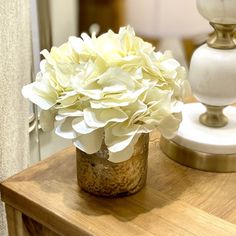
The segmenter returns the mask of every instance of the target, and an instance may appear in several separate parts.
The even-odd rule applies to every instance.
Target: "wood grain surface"
[[[44,226],[59,235],[75,236],[80,235],[118,235],[122,236],[137,235],[181,235],[213,236],[236,235],[236,173],[225,174],[204,172],[188,168],[180,165],[167,158],[159,149],[159,132],[153,132],[150,138],[149,164],[147,184],[142,191],[132,196],[116,199],[99,198],[85,193],[78,187],[76,179],[75,147],[68,148],[12,177],[1,184],[2,199],[10,206],[21,212]]]

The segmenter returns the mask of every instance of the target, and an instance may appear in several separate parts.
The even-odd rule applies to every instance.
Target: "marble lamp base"
[[[206,171],[219,172],[232,172],[236,171],[236,107],[229,106],[224,109],[224,113],[228,118],[228,123],[226,126],[219,128],[212,128],[202,125],[199,121],[199,116],[207,109],[200,103],[184,104],[183,115],[183,120],[180,126],[177,136],[173,140],[168,140],[162,137],[160,142],[160,146],[163,152],[169,156],[172,159],[184,165],[194,168]]]

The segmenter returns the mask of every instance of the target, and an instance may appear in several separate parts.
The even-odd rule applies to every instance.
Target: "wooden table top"
[[[201,236],[208,235],[213,236],[236,235],[236,173],[224,174],[203,172],[182,166],[167,158],[159,149],[159,133],[153,133],[150,138],[149,155],[149,164],[147,184],[142,191],[132,196],[116,199],[97,198],[84,192],[78,187],[76,177],[75,147],[70,147],[10,178],[1,184],[2,197],[3,201],[36,220],[50,229],[62,235],[74,236],[81,235],[118,235],[122,236],[137,235],[194,235]]]

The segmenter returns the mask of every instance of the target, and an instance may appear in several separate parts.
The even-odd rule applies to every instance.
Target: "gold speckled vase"
[[[76,150],[77,164],[77,177],[79,186],[85,191],[90,193],[94,195],[106,197],[116,197],[127,196],[136,193],[146,184],[147,168],[148,150],[149,138],[149,134],[142,134],[139,139],[134,148],[134,151],[132,157],[126,161],[117,163],[114,163],[107,160],[108,154],[107,148],[104,144],[100,151],[94,154],[89,155],[83,152],[78,149]]]

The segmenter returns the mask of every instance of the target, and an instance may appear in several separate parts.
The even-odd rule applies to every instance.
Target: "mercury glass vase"
[[[89,155],[83,152],[78,149],[76,150],[77,166],[77,177],[79,186],[85,191],[90,193],[94,195],[106,197],[118,197],[127,196],[135,193],[142,189],[146,182],[147,170],[148,149],[149,139],[149,134],[142,134],[134,147],[134,151],[130,159],[122,162],[116,163],[111,162],[107,160],[109,154],[107,149],[105,145],[102,146],[100,151],[94,154]]]

